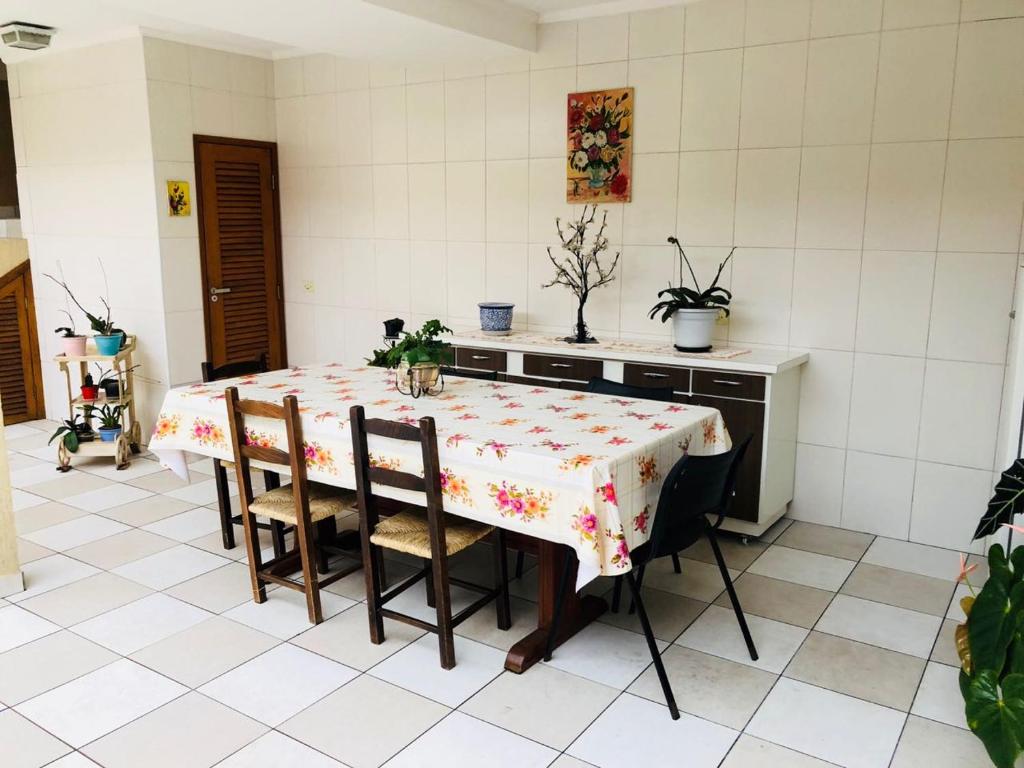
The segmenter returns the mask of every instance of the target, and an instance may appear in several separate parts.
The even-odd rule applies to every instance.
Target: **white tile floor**
[[[20,767],[221,766],[225,768],[417,766],[669,766],[739,768],[911,768],[971,768],[988,764],[980,744],[966,729],[950,642],[955,606],[958,553],[788,521],[756,545],[727,540],[725,548],[761,657],[750,661],[715,567],[700,546],[687,553],[682,577],[659,565],[646,575],[647,605],[683,715],[671,722],[635,617],[608,614],[557,651],[553,660],[518,676],[502,671],[506,648],[535,623],[535,573],[513,584],[513,629],[499,632],[488,610],[458,628],[456,669],[440,670],[435,637],[389,620],[385,645],[369,644],[360,573],[339,581],[324,596],[325,623],[309,627],[300,595],[272,589],[265,605],[253,604],[243,549],[222,550],[207,460],[193,461],[192,484],[182,484],[144,455],[122,474],[103,461],[88,462],[64,476],[53,472],[52,451],[39,448],[52,427],[44,422],[7,428],[22,450],[10,453],[27,590],[0,602],[0,764]],[[420,589],[402,595],[403,607],[429,616]],[[470,557],[456,566],[471,577],[488,559]],[[927,606],[912,596],[927,585]],[[589,588],[600,593],[611,587],[603,581]]]

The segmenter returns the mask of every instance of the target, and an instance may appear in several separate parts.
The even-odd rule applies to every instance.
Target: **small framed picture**
[[[170,216],[191,216],[190,186],[188,181],[177,180],[169,180],[166,182],[167,186],[168,212]]]

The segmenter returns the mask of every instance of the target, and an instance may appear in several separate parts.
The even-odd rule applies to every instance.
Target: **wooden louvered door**
[[[276,188],[276,147],[270,143],[196,136],[195,140],[198,199],[208,360],[215,366],[252,359],[266,353],[271,370],[287,365],[286,357],[280,248],[279,210]]]
[[[27,261],[0,277],[0,395],[5,425],[42,418],[44,407],[42,389],[40,357],[34,310],[31,277]]]

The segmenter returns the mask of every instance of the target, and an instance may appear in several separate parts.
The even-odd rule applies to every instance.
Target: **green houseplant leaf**
[[[1024,512],[1024,458],[1017,458],[1008,469],[1003,472],[996,486],[994,495],[988,504],[987,510],[980,520],[974,535],[975,540],[996,533],[1002,524],[1011,523],[1016,515]]]
[[[993,670],[984,670],[971,677],[961,674],[961,688],[964,693],[966,717],[970,728],[982,741],[996,768],[1013,768],[1018,757],[1024,750],[1024,674],[1008,674],[1000,683],[997,672]]]

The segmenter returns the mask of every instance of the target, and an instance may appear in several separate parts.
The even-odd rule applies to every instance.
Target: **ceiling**
[[[412,61],[427,59],[494,58],[535,48],[538,22],[670,4],[678,0],[172,0],[0,0],[0,23],[17,20],[57,28],[51,52],[87,45],[142,32],[197,44],[268,57],[281,57],[313,53],[327,53],[358,58]],[[0,58],[9,63],[48,54],[1,48]]]

